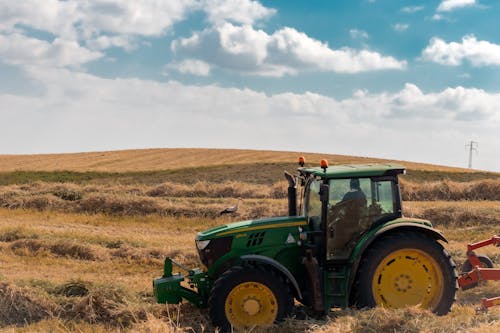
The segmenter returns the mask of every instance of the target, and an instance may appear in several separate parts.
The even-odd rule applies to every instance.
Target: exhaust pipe
[[[288,212],[289,216],[297,216],[297,186],[295,177],[290,174],[289,172],[285,171],[285,177],[287,180],[289,185],[288,188]]]

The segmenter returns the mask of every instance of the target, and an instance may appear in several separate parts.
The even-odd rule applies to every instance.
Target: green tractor
[[[199,307],[208,307],[212,322],[224,332],[234,328],[240,329],[270,326],[291,314],[296,300],[321,315],[334,307],[372,307],[377,305],[392,308],[419,305],[441,315],[449,311],[454,301],[457,288],[457,275],[454,262],[439,241],[447,242],[445,238],[429,221],[403,217],[398,179],[398,175],[406,172],[403,166],[390,164],[368,165],[338,165],[330,168],[324,159],[319,167],[304,167],[304,160],[301,156],[297,176],[284,172],[288,182],[288,216],[232,223],[215,227],[197,234],[195,242],[204,269],[187,269],[166,257],[163,276],[153,281],[154,294],[158,303],[179,304],[183,298]],[[187,271],[187,276],[172,273],[173,264]]]

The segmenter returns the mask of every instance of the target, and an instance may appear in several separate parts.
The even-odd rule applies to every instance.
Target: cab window
[[[397,210],[396,203],[396,198],[398,194],[394,181],[385,179],[381,180],[366,178],[351,178],[349,179],[336,179],[330,180],[330,189],[327,226],[327,259],[342,258],[347,258],[361,237],[371,226],[375,222],[387,216],[393,216]]]

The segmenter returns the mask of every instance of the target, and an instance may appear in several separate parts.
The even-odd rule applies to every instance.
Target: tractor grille
[[[229,236],[230,237],[225,237],[213,239],[209,244],[204,250],[198,250],[199,255],[200,259],[204,265],[208,268],[219,258],[230,251],[231,249],[233,237]]]
[[[265,233],[266,232],[257,232],[249,235],[246,247],[251,247],[261,245],[264,239]]]

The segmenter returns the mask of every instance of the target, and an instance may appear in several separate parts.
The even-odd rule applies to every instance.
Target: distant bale
[[[166,256],[160,251],[155,249],[151,250],[133,248],[131,247],[121,247],[111,252],[111,257],[116,258],[124,259],[128,261],[132,261],[144,264],[155,263],[161,263],[161,260]]]
[[[45,253],[45,255],[50,255],[50,254],[61,257],[65,257],[82,260],[96,260],[100,258],[98,254],[93,249],[88,246],[70,242],[61,242],[51,243],[35,239],[21,239],[12,243],[10,247],[13,252],[18,255],[32,255],[36,256]]]
[[[482,181],[473,182],[468,189],[467,193],[468,197],[473,198],[469,200],[491,200],[493,201],[500,200],[500,180],[484,180]]]
[[[26,239],[21,239],[14,242],[10,245],[10,249],[17,255],[37,255],[41,249],[46,249],[45,245],[42,241],[38,240]]]
[[[83,260],[91,260],[91,261],[99,259],[99,257],[91,247],[73,242],[66,241],[64,242],[58,242],[50,245],[49,248],[52,253],[57,256]]]
[[[162,208],[156,201],[149,198],[144,198],[132,196],[122,197],[114,195],[98,195],[96,196],[91,196],[80,201],[76,209],[78,212],[93,213],[102,213],[112,215],[143,215],[157,213],[162,213]]]
[[[62,284],[54,288],[53,292],[56,294],[61,295],[68,297],[82,297],[88,295],[89,291],[89,288],[88,283],[86,283],[82,281],[74,280],[76,281],[70,281]]]
[[[468,200],[476,201],[481,200],[492,200],[490,201],[500,200],[500,180],[487,179],[478,181],[466,182],[455,182],[447,180],[432,182],[416,183],[403,180],[400,182],[402,197],[404,201],[432,201],[441,200],[445,201]]]
[[[165,183],[154,187],[146,192],[146,195],[153,197],[174,196],[171,194],[175,193],[174,187],[175,185],[171,183]]]
[[[275,199],[282,199],[287,198],[287,191],[288,185],[284,182],[278,182],[271,186],[270,193],[270,198]]]
[[[75,185],[71,184],[66,184],[62,185],[58,185],[52,189],[51,188],[51,193],[55,196],[63,200],[68,201],[74,201],[81,200],[83,196],[82,192],[78,189],[80,188]]]
[[[64,209],[66,206],[63,200],[48,194],[41,194],[39,195],[35,195],[27,196],[23,198],[23,203],[21,208],[28,209],[35,209],[39,211],[42,211],[50,209]]]
[[[12,242],[21,239],[36,239],[39,237],[37,233],[29,232],[23,228],[19,227],[14,227],[16,228],[8,228],[0,231],[0,242]]]
[[[20,288],[10,284],[2,282],[0,282],[0,326],[15,325],[22,325],[35,322],[52,317],[57,307],[54,303],[49,300],[41,298],[28,289],[26,288]]]
[[[191,198],[198,197],[221,198],[235,198],[239,197],[246,198],[264,198],[269,197],[269,190],[267,186],[261,185],[257,185],[234,181],[229,181],[222,183],[215,183],[200,181],[190,185],[174,183],[164,183],[146,191],[146,195],[154,197],[187,197]]]
[[[420,210],[407,210],[410,216],[425,219],[430,221],[434,224],[440,226],[452,226],[459,227],[483,225],[500,225],[500,219],[494,215],[486,214],[481,211],[469,209],[466,207],[448,207],[446,208],[431,208]]]
[[[69,302],[65,305],[62,316],[71,319],[82,320],[92,324],[103,324],[124,327],[128,327],[146,317],[145,310],[134,308],[131,304],[131,296],[122,289],[109,285],[106,286],[97,287],[89,291],[87,295]]]

